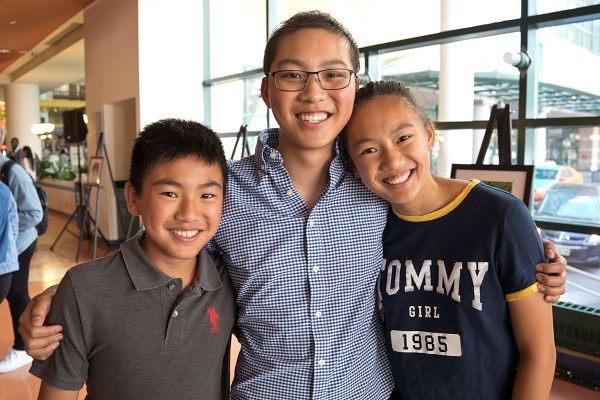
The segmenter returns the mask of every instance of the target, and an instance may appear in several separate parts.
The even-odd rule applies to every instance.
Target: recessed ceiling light
[[[14,25],[18,22],[15,20],[11,20],[9,24],[12,25]]]
[[[6,48],[0,48],[0,54],[6,54],[11,52],[11,50]]]

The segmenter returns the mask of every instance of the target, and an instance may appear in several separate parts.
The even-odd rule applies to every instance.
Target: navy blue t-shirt
[[[522,201],[508,193],[473,180],[452,203],[433,213],[415,217],[399,215],[390,209],[383,242],[384,254],[378,286],[386,332],[386,345],[398,391],[402,399],[510,399],[518,360],[518,351],[512,332],[507,301],[520,298],[537,291],[535,280],[535,264],[544,261],[543,247],[528,209]]]

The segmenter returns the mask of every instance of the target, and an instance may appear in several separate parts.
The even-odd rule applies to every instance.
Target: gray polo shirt
[[[225,399],[229,364],[228,344],[237,313],[234,289],[221,258],[202,250],[199,256],[198,276],[183,293],[181,279],[173,279],[152,266],[140,247],[140,242],[146,235],[142,231],[106,257],[70,269],[60,283],[48,319],[48,324],[61,324],[64,328],[64,339],[51,358],[43,362],[34,361],[30,372],[56,388],[79,391],[86,382],[88,397],[95,400],[106,399]]]

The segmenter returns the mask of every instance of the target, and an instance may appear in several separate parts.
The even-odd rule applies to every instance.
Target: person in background
[[[542,400],[548,398],[552,384],[556,357],[551,306],[537,289],[535,264],[546,262],[541,240],[528,208],[522,200],[509,193],[480,182],[443,178],[430,172],[430,153],[435,141],[435,126],[407,86],[395,81],[369,82],[357,91],[352,116],[342,135],[342,141],[349,157],[349,168],[371,191],[391,203],[383,236],[383,258],[377,289],[385,330],[386,346],[396,384],[398,399],[513,399]],[[493,359],[493,370],[488,367]]]
[[[87,396],[93,399],[191,399],[226,400],[229,388],[229,344],[236,317],[235,290],[219,255],[211,255],[203,247],[216,231],[220,220],[227,173],[226,159],[218,136],[200,123],[174,119],[166,119],[147,125],[134,143],[131,157],[130,176],[125,188],[128,211],[135,216],[141,216],[145,228],[110,255],[69,269],[58,287],[48,322],[64,325],[67,339],[46,362],[34,361],[30,372],[43,380],[38,399],[77,399],[79,391],[86,382]]]
[[[19,268],[17,247],[18,227],[18,213],[15,201],[8,187],[2,182],[0,182],[0,304],[5,299],[11,285],[12,277],[12,273]]]
[[[6,298],[9,304],[12,321],[12,325],[14,336],[14,345],[5,357],[0,360],[0,373],[7,373],[32,362],[32,358],[25,352],[25,345],[22,337],[18,330],[19,324],[19,317],[25,309],[30,299],[28,289],[29,266],[36,247],[38,234],[36,226],[43,218],[43,211],[34,183],[31,178],[19,164],[14,164],[7,173],[8,186],[17,205],[19,224],[17,246],[19,269],[11,273],[11,285]],[[0,168],[10,161],[8,157],[2,157],[0,161]],[[4,143],[5,131],[0,131],[0,143]]]
[[[12,150],[10,158],[14,160],[16,162],[20,164],[21,164],[23,156],[22,154],[22,150],[19,145],[19,139],[15,137],[14,136],[11,140],[11,146]]]
[[[385,225],[387,204],[346,171],[338,153],[337,136],[349,120],[358,83],[359,57],[358,46],[348,31],[330,15],[319,11],[297,13],[279,26],[271,35],[266,45],[263,62],[262,98],[277,120],[279,127],[261,132],[253,155],[230,164],[222,221],[213,241],[207,243],[207,250],[221,253],[237,291],[241,350],[238,357],[231,395],[233,399],[387,399],[394,385],[385,350],[383,330],[373,295],[382,257],[381,236]],[[60,325],[42,326],[55,288],[50,288],[33,300],[21,319],[22,330],[28,339],[28,351],[37,358],[49,357],[62,337]],[[554,302],[564,291],[566,262],[551,245],[548,250],[553,263],[540,266],[544,272],[560,274],[556,276],[540,274],[548,299]]]
[[[32,177],[35,182],[36,178],[35,161],[31,148],[28,146],[24,146],[22,150],[22,161],[20,164],[27,173]]]

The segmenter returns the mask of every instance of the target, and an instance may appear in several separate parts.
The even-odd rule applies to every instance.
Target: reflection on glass
[[[555,183],[549,187],[535,214],[547,220],[570,223],[580,223],[595,226],[600,226],[600,184]],[[600,235],[592,234],[541,229],[541,236],[555,243],[559,252],[568,259],[570,265],[596,269],[600,276]]]
[[[593,78],[600,69],[600,25],[599,20],[580,23],[561,25],[537,30],[537,46],[534,50],[534,65],[537,76],[537,109],[534,113],[535,118],[552,118],[596,116],[600,116],[600,80]]]

